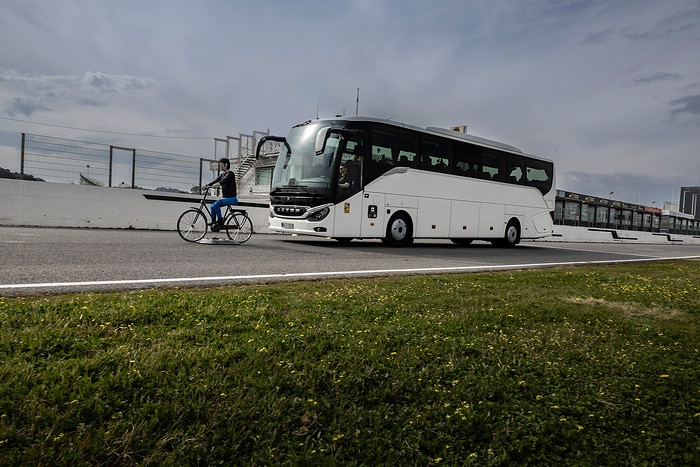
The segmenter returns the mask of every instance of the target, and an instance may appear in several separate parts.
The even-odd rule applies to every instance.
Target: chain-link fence
[[[131,148],[23,133],[21,153],[21,175],[29,175],[48,182],[131,188],[184,193],[197,192],[200,186],[213,178],[212,167],[216,168],[215,160],[196,157]]]

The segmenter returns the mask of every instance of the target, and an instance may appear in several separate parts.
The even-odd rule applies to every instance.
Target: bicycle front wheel
[[[207,217],[201,210],[193,208],[184,212],[178,219],[177,228],[179,234],[182,239],[189,242],[196,242],[202,239],[207,234]]]
[[[246,214],[236,213],[228,219],[228,223],[226,231],[230,239],[238,243],[244,243],[249,240],[253,232],[253,226],[251,220]]]

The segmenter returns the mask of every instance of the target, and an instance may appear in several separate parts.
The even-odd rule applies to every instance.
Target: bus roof
[[[341,117],[322,119],[332,121],[344,120],[349,121],[358,121],[382,123],[425,133],[431,133],[446,136],[452,139],[474,143],[483,146],[489,146],[495,149],[499,149],[520,154],[526,155],[521,149],[507,144],[492,140],[461,132],[438,127],[431,127],[423,128],[408,124],[396,121],[371,117],[365,117],[358,116],[354,117]],[[549,159],[544,158],[527,154],[527,156],[551,162]]]
[[[523,151],[513,146],[484,138],[452,130],[436,127],[427,127],[426,130],[448,136],[452,138],[459,139],[484,145],[489,145],[501,149],[522,154]]]

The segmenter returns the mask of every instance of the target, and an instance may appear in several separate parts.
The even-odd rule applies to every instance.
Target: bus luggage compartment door
[[[450,222],[451,200],[435,198],[424,198],[419,199],[418,208],[418,213],[414,232],[415,237],[428,238],[445,238],[449,236]]]
[[[478,238],[500,238],[504,236],[505,229],[505,225],[504,221],[505,217],[505,206],[501,204],[481,203],[480,209],[479,232]]]
[[[478,231],[480,207],[480,203],[467,201],[452,201],[450,227],[450,238],[474,238],[478,237]]]

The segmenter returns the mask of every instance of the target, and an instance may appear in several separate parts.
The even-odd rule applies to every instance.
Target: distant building
[[[640,205],[561,190],[557,190],[555,209],[553,216],[554,224],[583,227],[595,229],[643,231],[665,233],[693,235],[700,235],[700,218],[675,210],[661,209],[657,207]],[[695,197],[699,201],[700,195]]]
[[[700,187],[681,187],[679,208],[680,212],[694,216],[695,219],[700,219]]]

